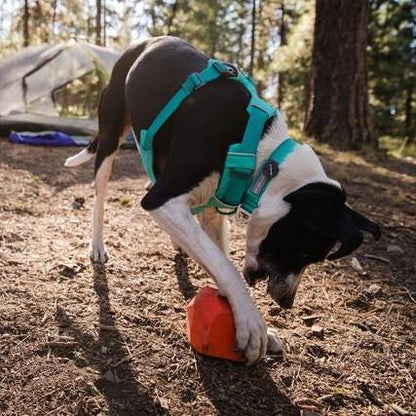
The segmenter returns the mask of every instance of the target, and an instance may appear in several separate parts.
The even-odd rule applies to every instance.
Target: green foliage
[[[384,135],[415,137],[416,127],[413,115],[414,111],[412,107],[415,100],[416,88],[416,4],[416,0],[372,0],[370,17],[369,32],[368,62],[371,104],[373,109],[376,133]]]
[[[294,128],[302,129],[303,125],[308,83],[311,66],[314,22],[314,1],[306,1],[295,2],[289,11],[288,34],[287,44],[282,46],[276,51],[273,63],[273,68],[280,78],[282,93],[282,97],[280,97],[281,107],[285,112],[289,123]]]
[[[186,39],[207,54],[236,64],[243,69],[249,69],[250,58],[253,0],[146,0],[139,2],[132,0],[105,0],[105,37],[107,45],[122,50],[135,41],[148,35],[175,35]],[[416,0],[370,0],[368,66],[370,98],[376,134],[380,136],[409,137],[407,143],[411,143],[416,131],[414,111],[416,88]],[[312,52],[315,0],[256,0],[255,52],[254,57],[254,77],[261,95],[284,110],[291,126],[298,129],[303,127]],[[95,2],[80,0],[29,0],[29,31],[31,44],[60,42],[75,38],[95,42]],[[104,81],[95,72],[80,83],[74,82],[56,94],[63,114],[93,115],[98,91],[85,89],[81,84],[85,81],[100,90]],[[23,1],[2,0],[0,7],[0,56],[22,48],[23,42]],[[383,139],[383,147],[390,139]],[[79,107],[73,107],[78,98]],[[7,22],[9,30],[4,29]]]
[[[178,0],[174,1],[154,0],[148,0],[146,11],[151,18],[151,26],[147,29],[152,36],[171,35],[184,38],[209,55],[242,65],[247,65],[248,52],[247,32],[250,28],[249,20],[251,2],[247,0],[240,1],[228,0]]]
[[[60,89],[54,92],[54,99],[60,116],[81,117],[96,118],[98,114],[98,108],[97,104],[99,100],[99,96],[107,81],[101,71],[97,67],[94,70],[86,74],[82,77],[71,82]]]

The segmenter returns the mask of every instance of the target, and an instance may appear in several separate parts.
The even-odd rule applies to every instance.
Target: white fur
[[[80,152],[73,156],[67,158],[64,164],[67,167],[75,167],[87,162],[88,161],[93,158],[95,154],[93,153],[88,152],[87,147]]]
[[[268,340],[267,347],[267,351],[273,354],[284,354],[284,348],[283,344],[278,335],[278,333],[276,329],[272,328],[267,328],[267,334]]]
[[[318,181],[331,184],[340,187],[339,183],[327,177],[319,159],[309,145],[304,144],[296,147],[279,168],[279,174],[272,179],[259,203],[259,207],[253,212],[248,223],[246,238],[246,250],[245,269],[258,266],[256,258],[261,241],[266,237],[271,226],[277,221],[287,215],[290,210],[290,204],[284,201],[284,197],[305,185]],[[257,163],[256,167],[258,170],[270,155],[282,141],[288,137],[288,131],[282,112],[260,142],[257,153]]]
[[[120,145],[124,142],[130,126],[128,123],[124,128],[122,133],[118,139],[118,147],[113,153],[104,158],[104,159],[96,173],[95,180],[95,186],[96,192],[93,211],[93,217],[92,221],[93,225],[92,239],[90,247],[90,258],[93,263],[98,263],[102,264],[107,262],[108,258],[103,239],[104,213],[104,205],[107,186],[111,173],[114,160],[118,152]]]
[[[208,235],[212,240],[221,250],[224,254],[228,255],[229,251],[229,242],[228,238],[229,224],[228,220],[225,216],[218,213],[214,208],[208,208],[198,215],[199,224],[200,223],[202,228]]]
[[[296,294],[303,272],[303,270],[299,273],[292,273],[287,276],[285,280],[285,282],[289,287],[289,292],[292,294]]]
[[[195,187],[191,191],[188,195],[188,203],[190,206],[194,206],[202,204],[208,201],[208,199],[212,197],[217,189],[220,178],[220,174],[215,172],[205,178]]]
[[[96,174],[95,183],[96,192],[93,211],[93,221],[92,219],[93,226],[92,239],[90,251],[91,262],[104,264],[108,259],[108,255],[104,245],[103,236],[104,214],[104,203],[107,185],[111,172],[114,159],[117,153],[115,152],[104,159]]]
[[[149,212],[162,229],[172,236],[182,249],[210,273],[213,277],[221,294],[227,298],[233,311],[236,325],[236,339],[238,347],[245,352],[248,365],[265,355],[267,345],[267,333],[265,324],[262,318],[246,290],[245,285],[238,272],[232,263],[204,231],[191,215],[189,208],[189,194],[185,194],[167,201],[164,205]]]

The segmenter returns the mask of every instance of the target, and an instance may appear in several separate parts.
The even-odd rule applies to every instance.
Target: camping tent
[[[92,133],[96,128],[96,122],[89,123],[84,120],[79,122],[75,119],[59,118],[54,105],[54,94],[58,89],[90,72],[96,68],[108,75],[120,54],[110,49],[93,45],[80,41],[72,41],[64,44],[52,45],[43,44],[28,47],[19,52],[0,59],[0,134],[6,134],[17,126],[24,127],[28,130],[41,130],[54,127],[54,119],[62,132],[75,133],[79,125],[79,133]]]

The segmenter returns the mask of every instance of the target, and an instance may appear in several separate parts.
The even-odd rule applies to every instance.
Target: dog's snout
[[[289,309],[293,307],[295,295],[293,293],[293,296],[285,296],[281,297],[276,300],[279,305],[283,308],[285,309]]]
[[[280,275],[278,278],[270,279],[268,285],[268,292],[273,299],[283,308],[288,309],[293,306],[295,297],[299,283],[300,278],[301,274],[291,274],[283,278]]]
[[[245,279],[248,284],[248,285],[253,286],[257,283],[258,280],[264,279],[267,277],[267,273],[265,269],[261,268],[251,267],[247,267],[249,268],[245,268],[243,274]]]

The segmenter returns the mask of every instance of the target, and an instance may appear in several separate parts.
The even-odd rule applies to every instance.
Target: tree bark
[[[409,84],[406,90],[405,112],[405,134],[408,139],[412,142],[414,141],[412,125],[412,104],[413,92],[413,88],[411,84]]]
[[[29,46],[30,42],[29,31],[29,7],[28,0],[24,0],[24,7],[23,26],[23,38],[24,42],[23,43],[24,47],[25,47]]]
[[[52,31],[51,29],[52,35],[53,40],[55,37],[55,26],[56,22],[57,8],[57,0],[54,0],[53,2],[53,6],[52,25]]]
[[[312,70],[305,125],[306,132],[321,141],[330,143],[337,147],[350,148],[358,148],[364,143],[372,142],[371,126],[368,105],[366,54],[367,36],[367,25],[369,6],[368,0],[317,0],[314,41],[312,59]]]
[[[281,18],[279,34],[280,34],[280,46],[285,46],[287,43],[286,29],[285,18],[285,4],[284,0],[282,0],[281,5]],[[284,76],[282,71],[280,71],[278,75],[278,107],[281,108],[283,100],[284,89],[283,84],[284,86]]]
[[[167,35],[172,35],[172,28],[176,15],[178,8],[179,3],[178,0],[176,0],[172,6],[171,12],[167,23]]]
[[[102,4],[101,0],[96,0],[96,45],[102,45]]]
[[[102,30],[103,33],[102,38],[102,46],[104,46],[104,48],[107,44],[107,11],[106,0],[102,0],[103,4],[102,10],[103,14],[103,18],[102,23],[103,21]]]
[[[251,40],[250,59],[250,63],[249,72],[250,76],[253,76],[254,64],[255,51],[256,41],[255,37],[256,33],[256,0],[252,0],[252,15],[251,36]]]

